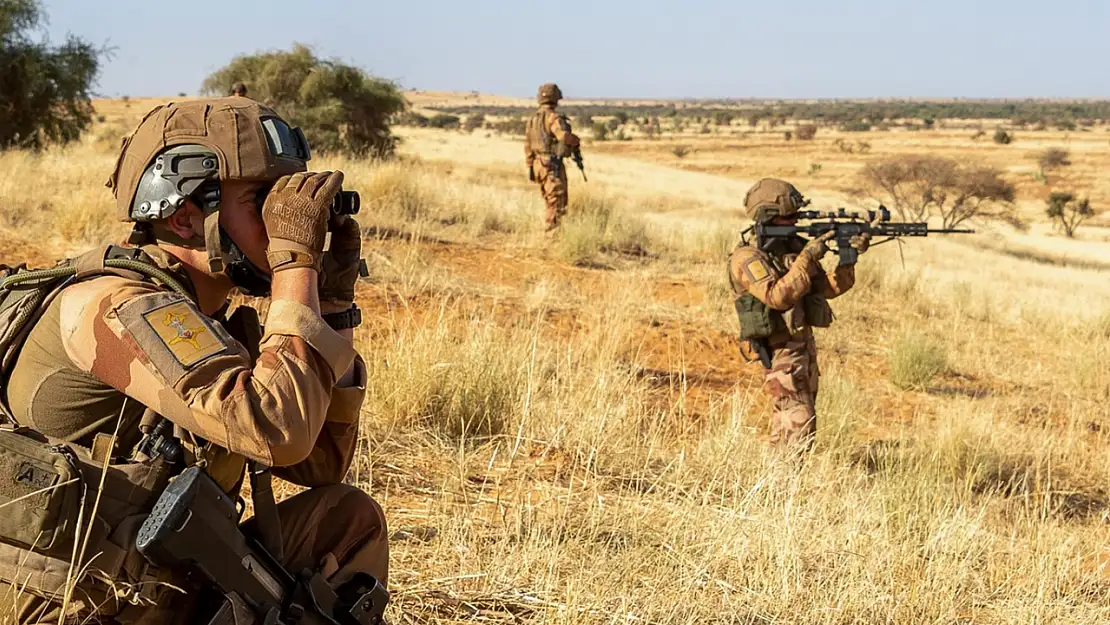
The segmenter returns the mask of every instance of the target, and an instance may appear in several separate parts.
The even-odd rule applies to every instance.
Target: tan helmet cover
[[[538,88],[537,99],[540,104],[556,104],[564,97],[559,87],[553,83],[545,83]]]
[[[753,220],[762,221],[777,216],[789,216],[795,214],[808,203],[793,185],[782,180],[770,178],[766,178],[759,181],[749,189],[745,197],[744,204],[746,212]]]
[[[308,147],[302,140],[303,153],[287,154],[284,148],[274,148],[274,139],[269,137],[263,123],[270,119],[276,120],[284,130],[289,126],[272,110],[252,100],[240,97],[228,97],[171,103],[157,107],[147,113],[134,132],[123,140],[114,171],[106,183],[116,199],[118,216],[123,221],[131,221],[132,202],[145,170],[161,152],[172,146],[195,144],[210,148],[218,157],[218,175],[221,180],[275,180],[281,176],[307,170]],[[304,138],[299,130],[293,129],[298,137]],[[267,127],[274,128],[276,123],[270,123]]]

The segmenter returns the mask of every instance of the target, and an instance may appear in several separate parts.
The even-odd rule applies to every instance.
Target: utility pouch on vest
[[[810,294],[803,297],[802,305],[803,307],[806,325],[817,328],[826,328],[830,326],[834,319],[833,312],[830,305],[824,295]]]
[[[0,541],[19,547],[41,551],[68,551],[77,532],[82,486],[73,453],[64,447],[51,445],[11,429],[0,429],[0,534]]]
[[[734,302],[740,325],[740,339],[745,340],[767,338],[782,328],[781,316],[751,294],[747,293],[737,298]]]

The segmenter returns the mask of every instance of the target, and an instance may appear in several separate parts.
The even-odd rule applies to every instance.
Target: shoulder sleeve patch
[[[743,270],[748,278],[753,283],[757,283],[767,279],[771,276],[771,270],[763,259],[759,257],[754,257],[743,264]]]
[[[164,345],[181,365],[187,368],[226,350],[226,345],[199,313],[186,302],[180,301],[157,308],[143,314],[144,318]]]
[[[209,359],[229,351],[229,344],[232,340],[225,330],[207,318],[188,300],[177,294],[161,292],[132,299],[115,310],[120,322],[133,338],[136,348],[171,385],[176,383],[188,370]]]

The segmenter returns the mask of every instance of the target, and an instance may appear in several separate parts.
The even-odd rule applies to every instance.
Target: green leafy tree
[[[40,0],[0,0],[0,149],[15,148],[41,149],[51,143],[63,144],[76,140],[91,123],[94,116],[90,95],[99,70],[101,57],[106,51],[95,48],[88,42],[71,35],[59,47],[32,35],[46,20]]]
[[[594,122],[591,129],[594,140],[599,141],[605,141],[609,139],[610,129],[607,125],[600,122]]]
[[[1046,214],[1053,222],[1055,226],[1063,230],[1067,238],[1073,238],[1076,231],[1083,222],[1095,215],[1095,211],[1091,206],[1088,198],[1079,199],[1071,192],[1053,192],[1048,199],[1046,210]]]
[[[390,120],[406,109],[406,103],[396,83],[369,75],[363,70],[337,61],[318,59],[309,47],[296,43],[291,51],[274,51],[236,57],[230,64],[209,76],[203,83],[202,92],[214,95],[226,95],[236,81],[246,82],[251,97],[275,109],[292,123],[302,127],[313,150],[321,152],[339,152],[357,156],[386,157],[394,152],[398,140],[390,130]]]

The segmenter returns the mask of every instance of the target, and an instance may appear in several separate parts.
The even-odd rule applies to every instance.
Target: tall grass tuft
[[[948,354],[944,346],[936,340],[921,332],[907,330],[897,337],[888,354],[888,362],[890,369],[890,380],[897,387],[908,390],[923,390],[935,377],[948,369]]]

